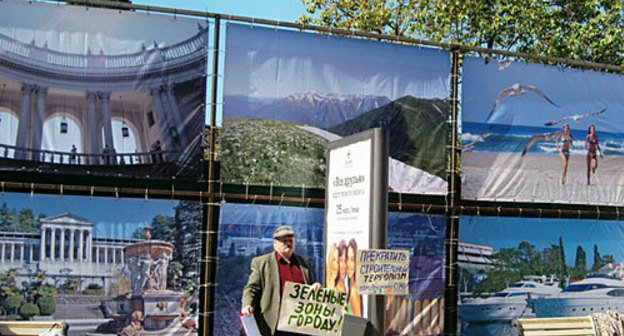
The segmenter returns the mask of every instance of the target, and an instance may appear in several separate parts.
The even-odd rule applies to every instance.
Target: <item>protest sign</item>
[[[280,314],[277,330],[288,331],[312,335],[336,335],[340,334],[342,327],[344,310],[347,302],[345,292],[323,288],[315,292],[312,286],[290,282],[286,282],[282,299]]]
[[[409,290],[408,282],[409,278],[409,263],[410,259],[408,250],[391,250],[370,249],[366,250],[358,250],[356,268],[358,276],[356,278],[358,294],[404,295],[408,294]]]

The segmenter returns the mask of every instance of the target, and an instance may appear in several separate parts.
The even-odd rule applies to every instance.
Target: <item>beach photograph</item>
[[[443,195],[447,191],[445,167],[448,130],[448,110],[450,57],[447,51],[357,39],[266,28],[237,24],[228,24],[227,31],[223,99],[222,132],[219,142],[218,158],[221,163],[221,178],[228,183],[325,188],[326,169],[325,146],[329,142],[376,127],[387,128],[390,138],[389,185],[392,190],[407,193]]]
[[[586,316],[611,310],[624,312],[624,298],[621,294],[624,281],[624,248],[621,243],[624,238],[624,222],[618,221],[463,216],[460,220],[459,237],[460,242],[459,257],[459,299],[458,305],[460,336],[511,336],[517,333],[511,326],[511,320],[518,318],[574,317]]]
[[[624,202],[624,175],[617,171],[624,162],[624,136],[622,132],[624,102],[620,93],[624,86],[624,76],[543,65],[470,57],[465,57],[463,68],[461,127],[462,137],[462,198],[472,200],[564,203],[581,204],[616,205]]]

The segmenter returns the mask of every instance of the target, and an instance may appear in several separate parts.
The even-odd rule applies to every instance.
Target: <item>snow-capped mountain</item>
[[[237,104],[230,104],[229,108],[227,102],[234,99],[226,97],[226,103],[224,113],[224,118],[241,118],[241,117],[277,120],[292,122],[299,122],[318,127],[326,128],[343,123],[371,110],[390,103],[390,99],[384,96],[362,95],[323,94],[315,91],[308,91],[291,95],[262,106],[250,114],[251,105],[245,111],[237,110],[234,105],[241,106]],[[255,98],[249,98],[249,103]]]

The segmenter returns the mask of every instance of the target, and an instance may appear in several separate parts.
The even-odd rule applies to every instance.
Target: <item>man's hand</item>
[[[248,306],[243,307],[241,310],[241,315],[250,316],[252,313],[253,315],[253,307],[248,305]]]
[[[311,285],[315,293],[317,293],[320,289],[322,287],[320,283],[316,282],[315,283]]]

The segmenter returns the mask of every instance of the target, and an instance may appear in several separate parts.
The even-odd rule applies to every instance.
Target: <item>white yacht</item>
[[[462,321],[472,323],[480,323],[506,321],[521,317],[535,317],[534,313],[527,303],[527,299],[546,297],[552,296],[560,291],[559,284],[552,276],[549,280],[545,277],[531,276],[525,276],[522,280],[487,298],[475,298],[467,299],[459,304],[459,311]]]
[[[580,281],[572,283],[559,293],[550,297],[536,298],[532,298],[527,301],[533,308],[537,317],[561,317],[584,316],[594,313],[612,310],[624,312],[624,280],[617,274],[612,273],[610,274],[592,274]]]

